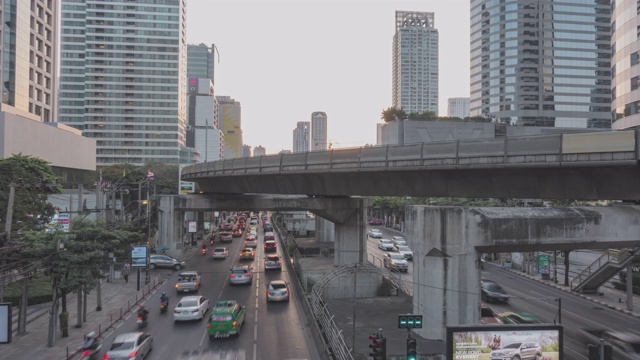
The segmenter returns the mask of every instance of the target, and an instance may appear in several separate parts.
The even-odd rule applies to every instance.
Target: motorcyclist
[[[163,303],[168,306],[168,303],[169,299],[167,295],[166,296],[166,292],[162,292],[162,295],[160,297],[161,303]]]
[[[202,252],[206,252],[207,251],[207,247],[206,244],[203,243],[202,248],[201,247]]]
[[[90,331],[85,337],[85,341],[83,345],[83,348],[87,350],[96,350],[99,344],[96,334],[94,331]]]
[[[147,319],[147,315],[149,312],[150,311],[146,310],[144,304],[142,304],[139,309],[138,312],[138,316],[141,317],[142,317],[143,321],[146,321]]]

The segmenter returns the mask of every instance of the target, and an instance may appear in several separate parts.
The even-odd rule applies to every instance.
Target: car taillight
[[[81,356],[82,357],[88,357],[90,355],[91,351],[87,350],[83,352]]]
[[[285,290],[284,292],[287,296],[288,294],[288,290]]]
[[[199,311],[198,309],[195,309],[190,312],[195,313]]]
[[[275,294],[273,292],[269,291],[268,294],[269,296],[273,296]]]
[[[233,321],[232,325],[232,329],[233,327],[235,329],[237,325],[237,322],[235,321]]]
[[[143,320],[142,316],[138,316],[137,319],[139,321]]]
[[[108,354],[104,354],[102,358],[104,360],[109,360],[109,358],[110,358]]]
[[[237,276],[233,274],[232,275],[231,273],[230,278],[234,278]]]
[[[211,325],[209,325],[211,324],[207,325],[207,329],[210,330],[211,329]]]
[[[133,351],[135,352],[130,353],[128,357],[131,358],[135,358],[137,355],[137,351]]]
[[[175,314],[179,314],[181,312],[177,310],[174,310],[174,311]]]

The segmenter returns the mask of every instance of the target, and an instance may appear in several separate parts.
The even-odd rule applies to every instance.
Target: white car
[[[382,234],[381,230],[377,229],[370,229],[368,232],[368,236],[374,238],[382,238],[383,235]]]
[[[396,252],[385,253],[383,260],[384,262],[384,266],[391,270],[404,272],[408,272],[408,263],[403,254]]]
[[[388,239],[380,239],[378,244],[378,248],[385,251],[389,251],[393,250],[394,245],[392,241]]]
[[[401,236],[393,236],[392,239],[391,239],[395,246],[406,246],[407,244],[406,240]]]
[[[412,261],[413,259],[413,253],[411,249],[407,246],[400,245],[396,245],[395,247],[394,245],[393,251],[399,252],[399,253],[403,254],[408,261]]]
[[[267,302],[277,301],[281,301],[288,302],[289,300],[289,294],[288,287],[286,282],[282,280],[275,280],[268,283],[267,288]]]
[[[209,299],[203,296],[186,296],[181,298],[179,302],[176,306],[173,312],[173,317],[174,321],[198,320],[202,320],[205,314],[209,308]]]
[[[229,255],[229,249],[225,247],[216,247],[218,248],[214,248],[212,252],[212,258],[217,259],[226,259]]]

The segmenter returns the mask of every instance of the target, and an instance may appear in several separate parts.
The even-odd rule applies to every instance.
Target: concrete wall
[[[6,111],[4,103],[2,112],[0,110],[0,158],[6,158],[19,153],[36,157],[50,162],[52,166],[74,169],[89,170],[96,171],[96,140],[81,136],[78,130],[73,129],[61,124],[50,125]]]
[[[316,215],[315,222],[315,226],[316,240],[320,242],[334,242],[335,238],[335,225],[331,222]]]
[[[366,273],[358,272],[355,280],[353,276],[353,273],[342,276],[326,285],[323,294],[323,299],[340,299],[363,298],[376,297],[378,293],[378,289],[382,281],[382,275],[373,273]]]

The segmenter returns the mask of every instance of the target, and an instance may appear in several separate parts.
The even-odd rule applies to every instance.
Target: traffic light
[[[416,339],[411,338],[407,338],[407,355],[406,359],[409,360],[416,360],[417,358],[417,351],[416,346],[417,348],[417,343]]]
[[[371,341],[371,344],[369,345],[370,351],[369,356],[373,358],[373,360],[386,360],[386,339],[378,334],[374,334],[368,337]]]
[[[414,328],[422,328],[422,315],[404,314],[400,314],[402,315],[398,315],[398,328],[405,328],[409,329]]]

